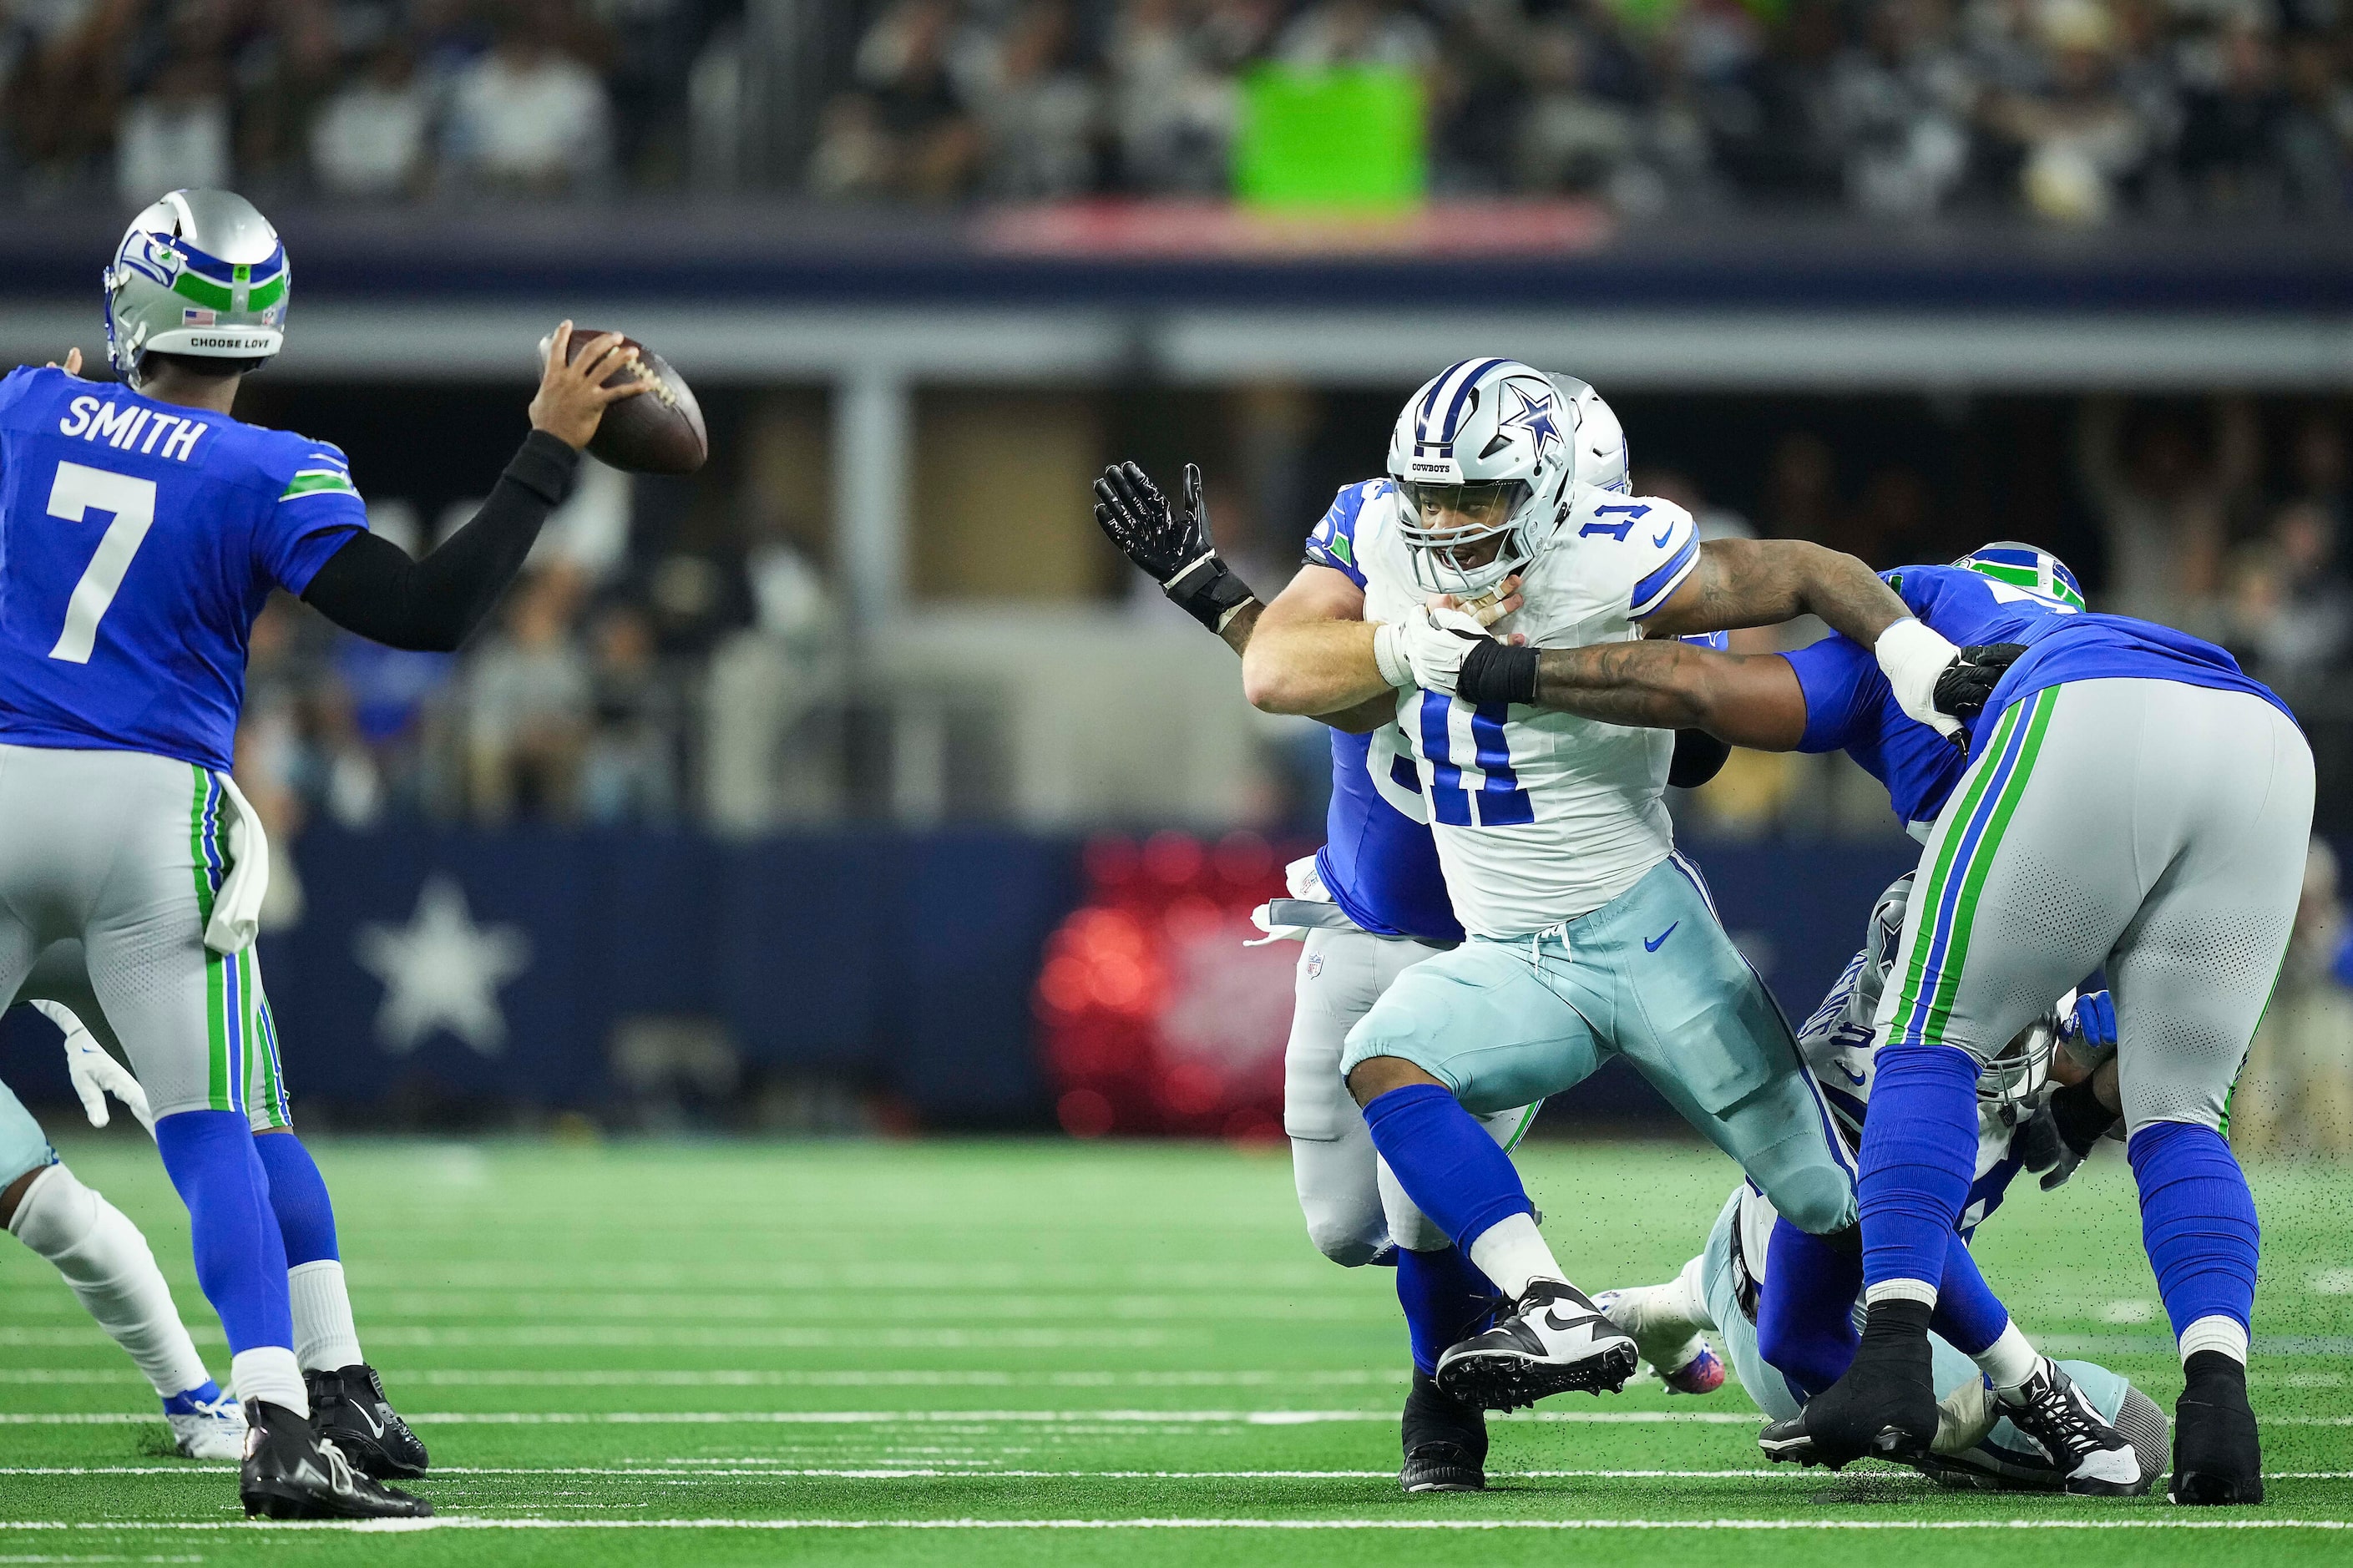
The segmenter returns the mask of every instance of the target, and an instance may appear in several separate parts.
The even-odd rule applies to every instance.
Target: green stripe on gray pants
[[[2130,1128],[2169,1120],[2217,1127],[2281,961],[2297,900],[2310,831],[2314,783],[2311,752],[2293,721],[2259,697],[2162,680],[2103,679],[2047,689],[2005,711],[1923,851],[1924,883],[1907,910],[1897,975],[1881,1002],[1881,1038],[1949,1044],[1987,1060],[2064,992],[2105,967],[2118,1011],[2124,1108]]]

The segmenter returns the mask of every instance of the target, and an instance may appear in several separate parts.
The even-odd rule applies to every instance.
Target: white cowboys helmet
[[[1576,486],[1580,489],[1606,490],[1620,494],[1630,493],[1630,466],[1628,443],[1622,426],[1613,410],[1588,384],[1561,373],[1548,373],[1548,379],[1567,401],[1575,416],[1572,438],[1576,454]]]
[[[1579,421],[1586,410],[1563,384],[1518,361],[1488,358],[1461,361],[1428,383],[1408,402],[1393,430],[1388,467],[1404,501],[1402,532],[1409,545],[1417,584],[1426,591],[1476,598],[1526,565],[1547,543],[1571,505],[1578,476]]]
[[[274,357],[282,347],[290,276],[283,246],[270,223],[243,197],[227,191],[183,189],[162,197],[132,220],[102,279],[110,363],[134,386],[139,383],[141,360],[151,352],[226,360],[258,361]]]
[[[1978,1098],[2007,1125],[2016,1126],[2030,1108],[2033,1099],[2049,1081],[2052,1058],[2060,1037],[2060,1017],[2054,1013],[2034,1019],[2022,1028],[1990,1062],[1982,1065],[1977,1087]],[[1907,871],[1879,896],[1866,929],[1863,973],[1857,986],[1865,1017],[1876,1011],[1878,1000],[1896,966],[1909,900],[1915,889],[1915,873]],[[2063,1000],[2063,1007],[2072,1006],[2072,997]]]

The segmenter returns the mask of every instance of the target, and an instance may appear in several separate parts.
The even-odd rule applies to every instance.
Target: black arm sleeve
[[[580,454],[557,437],[536,429],[528,436],[475,517],[421,559],[413,560],[399,547],[366,532],[356,533],[318,570],[301,597],[340,626],[373,640],[407,650],[453,652],[477,629],[520,569],[549,513],[565,498],[578,464]]]
[[[1668,784],[1678,788],[1696,788],[1711,781],[1727,762],[1731,748],[1725,742],[1701,730],[1687,729],[1677,731]]]

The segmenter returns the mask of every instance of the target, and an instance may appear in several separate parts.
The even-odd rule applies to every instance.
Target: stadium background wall
[[[790,1131],[1049,1129],[1056,1123],[1058,1087],[1043,1058],[1033,994],[1049,937],[1088,894],[1086,840],[995,831],[800,835],[745,843],[686,832],[448,831],[416,826],[356,834],[321,825],[300,846],[307,907],[300,924],[265,937],[260,948],[299,1120],[354,1131],[528,1126]],[[1694,846],[1731,929],[1791,1012],[1803,1016],[1851,952],[1859,911],[1910,859],[1903,843]],[[63,1127],[79,1124],[50,1026],[19,1008],[0,1027],[0,1077]],[[1672,1123],[1671,1114],[1631,1073],[1614,1067],[1546,1112],[1554,1127]],[[467,1001],[470,964],[512,974],[490,984],[495,1023],[463,1039],[448,1012]],[[421,1036],[406,1039],[394,1016],[402,999],[429,1010]]]

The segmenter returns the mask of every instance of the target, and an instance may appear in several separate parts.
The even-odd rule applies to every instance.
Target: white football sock
[[[2179,1356],[2185,1366],[2190,1356],[2201,1351],[2217,1351],[2243,1365],[2248,1359],[2249,1342],[2247,1330],[2227,1316],[2211,1315],[2194,1321],[2182,1333],[2179,1340]]]
[[[268,1345],[236,1352],[231,1361],[231,1381],[239,1402],[249,1404],[257,1400],[272,1404],[307,1419],[311,1413],[306,1388],[291,1349]]]
[[[2042,1358],[2012,1321],[1992,1344],[1971,1358],[1999,1391],[2018,1388],[2042,1368]]]
[[[321,1259],[293,1267],[288,1271],[297,1362],[303,1370],[334,1370],[365,1361],[357,1337],[343,1266],[337,1259]]]
[[[1472,1240],[1468,1250],[1471,1260],[1509,1300],[1516,1300],[1535,1279],[1567,1283],[1567,1278],[1542,1238],[1532,1215],[1519,1212],[1493,1226]]]
[[[1893,1279],[1866,1287],[1864,1294],[1865,1306],[1875,1305],[1883,1300],[1913,1300],[1934,1306],[1937,1298],[1937,1288],[1923,1280],[1908,1279]]]
[[[1679,1292],[1677,1299],[1683,1311],[1697,1329],[1720,1330],[1707,1303],[1704,1282],[1705,1258],[1704,1255],[1694,1257],[1684,1265],[1672,1285]]]
[[[132,1221],[59,1163],[37,1177],[21,1199],[9,1227],[29,1248],[55,1266],[92,1318],[118,1342],[163,1398],[201,1386],[210,1379],[181,1321],[146,1240]]]

